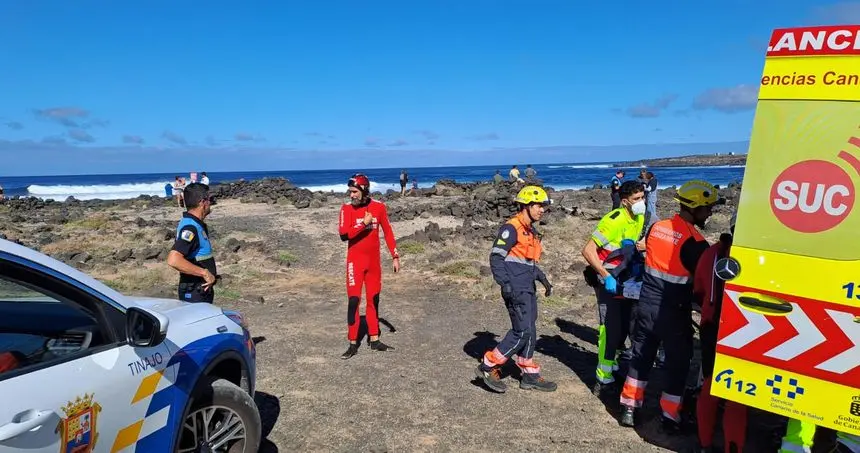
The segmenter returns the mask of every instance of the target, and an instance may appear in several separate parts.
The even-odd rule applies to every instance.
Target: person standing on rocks
[[[535,169],[529,164],[528,164],[524,174],[526,178],[526,182],[533,183],[536,177],[537,173]]]
[[[379,231],[380,227],[384,234],[386,243],[393,260],[394,273],[400,271],[400,259],[396,246],[395,236],[389,220],[385,203],[370,198],[370,182],[366,176],[360,173],[352,176],[348,182],[349,203],[343,205],[340,212],[339,231],[341,240],[348,242],[346,270],[346,280],[348,301],[347,316],[349,348],[341,355],[341,359],[349,359],[358,352],[358,339],[360,319],[359,310],[362,288],[365,287],[366,320],[371,349],[375,351],[386,351],[396,349],[379,341],[379,323],[378,316],[382,277]]]
[[[500,170],[497,169],[493,178],[495,184],[496,183],[500,183],[504,181],[504,179],[500,173]]]
[[[211,203],[207,187],[198,183],[192,183],[184,188],[184,197],[186,210],[177,227],[174,245],[167,258],[167,265],[180,272],[178,288],[178,297],[180,301],[213,303],[214,299],[214,292],[213,287],[216,282],[217,269],[205,219],[211,213]]]
[[[400,177],[399,181],[401,189],[401,196],[405,196],[406,190],[407,185],[409,181],[408,173],[407,173],[406,169],[403,169],[400,174]]]
[[[536,333],[537,303],[535,281],[541,282],[545,289],[545,296],[550,297],[552,286],[538,264],[542,253],[541,236],[534,227],[541,218],[545,209],[551,202],[546,192],[538,186],[529,185],[520,190],[515,200],[519,207],[519,213],[500,228],[490,253],[490,265],[494,280],[501,286],[501,293],[510,317],[512,326],[498,346],[486,352],[476,371],[476,375],[492,391],[503,393],[508,388],[501,378],[499,368],[517,353],[516,364],[522,372],[521,389],[534,389],[551,392],[556,390],[558,384],[545,380],[540,373],[541,368],[533,359],[537,337]]]
[[[612,203],[612,210],[619,208],[621,204],[621,200],[619,192],[625,173],[623,170],[619,169],[612,178],[610,182],[610,186]]]
[[[636,181],[626,181],[620,187],[621,207],[611,211],[602,218],[584,246],[581,253],[596,275],[591,273],[597,299],[599,319],[598,340],[598,363],[596,371],[596,383],[593,389],[595,395],[605,399],[609,396],[617,397],[618,393],[613,372],[618,369],[617,354],[618,349],[622,348],[629,334],[631,314],[636,301],[625,297],[620,290],[624,282],[619,280],[623,276],[617,273],[626,267],[622,266],[624,258],[620,253],[626,240],[635,243],[635,249],[640,252],[645,250],[645,241],[638,241],[644,228],[645,200],[643,183]]]
[[[657,180],[653,172],[648,171],[644,175],[643,182],[644,180],[646,198],[647,216],[646,214],[648,227],[659,220],[659,219],[656,209],[656,204],[658,195],[657,188]]]

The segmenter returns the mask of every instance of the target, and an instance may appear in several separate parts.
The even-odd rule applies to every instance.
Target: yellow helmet
[[[725,199],[719,198],[718,189],[708,182],[699,180],[685,182],[678,190],[674,198],[682,205],[693,209],[699,207],[711,206],[719,204],[725,204]]]
[[[543,188],[533,185],[527,185],[521,189],[515,199],[516,202],[522,204],[527,204],[538,203],[547,205],[552,203],[549,197]]]

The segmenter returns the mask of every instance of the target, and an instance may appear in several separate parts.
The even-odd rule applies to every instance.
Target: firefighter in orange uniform
[[[690,181],[679,187],[675,198],[680,204],[680,210],[674,217],[653,223],[646,237],[646,262],[639,302],[634,313],[634,325],[631,337],[633,343],[629,371],[621,393],[621,425],[634,426],[634,410],[642,406],[649,375],[661,341],[665,352],[666,381],[660,401],[664,429],[670,432],[680,432],[682,398],[691,361],[693,347],[692,312],[693,292],[693,277],[698,261],[709,245],[697,228],[703,228],[715,205],[724,204],[725,200],[718,197],[718,191],[712,184],[702,181]]]
[[[536,332],[537,305],[535,281],[541,282],[548,298],[552,287],[544,273],[538,266],[542,251],[541,238],[534,225],[542,218],[545,206],[551,203],[545,190],[532,184],[520,190],[515,200],[520,208],[519,213],[500,228],[490,254],[490,264],[494,280],[501,286],[501,293],[510,317],[512,326],[498,346],[486,352],[475,373],[492,391],[503,393],[508,387],[501,379],[499,368],[517,353],[516,364],[522,371],[521,389],[536,389],[542,391],[556,391],[556,383],[544,380],[540,373],[540,367],[533,359],[537,337]]]

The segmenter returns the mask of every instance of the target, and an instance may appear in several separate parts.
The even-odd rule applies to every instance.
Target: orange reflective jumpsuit
[[[667,373],[667,381],[660,400],[663,416],[676,422],[680,421],[680,409],[693,350],[692,305],[693,276],[698,262],[708,243],[694,226],[676,213],[674,217],[656,222],[650,229],[646,237],[646,262],[639,302],[634,312],[634,323],[632,337],[632,354],[629,371],[620,398],[621,404],[630,407],[641,407],[650,372],[661,342],[665,352],[665,369]]]
[[[535,290],[535,281],[546,282],[547,278],[538,265],[542,251],[541,241],[536,231],[522,222],[521,217],[527,214],[520,213],[500,228],[490,255],[491,268],[494,279],[501,287],[503,299],[510,316],[512,326],[498,346],[484,354],[483,364],[487,369],[504,364],[508,359],[517,354],[516,364],[526,374],[536,375],[540,374],[540,367],[533,359],[536,339],[537,300]]]

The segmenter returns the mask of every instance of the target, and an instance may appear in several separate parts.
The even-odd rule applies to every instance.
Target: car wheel
[[[239,387],[227,380],[209,378],[200,382],[194,390],[190,407],[187,411],[180,429],[179,443],[175,452],[226,453],[254,453],[258,451],[261,442],[262,430],[260,414],[253,398]]]

